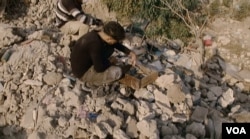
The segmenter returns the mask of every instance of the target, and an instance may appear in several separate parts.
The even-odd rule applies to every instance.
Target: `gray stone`
[[[237,106],[233,106],[231,109],[231,113],[234,113],[238,111],[241,107],[240,105],[235,105]]]
[[[202,123],[206,118],[208,113],[208,109],[203,107],[197,106],[195,109],[195,110],[192,115],[191,118],[193,121],[200,122]]]
[[[187,126],[186,128],[186,132],[190,134],[194,135],[198,138],[203,138],[205,135],[205,126],[203,124],[194,122],[193,123]]]
[[[167,125],[163,125],[161,128],[161,134],[162,136],[173,135],[177,135],[178,134],[178,130],[174,124],[170,123]]]
[[[148,64],[153,68],[158,71],[162,71],[164,69],[160,61],[158,60],[156,61],[155,61],[151,63]]]
[[[222,95],[222,88],[218,86],[215,86],[208,89],[213,93],[214,93],[214,95],[218,97]]]
[[[189,139],[197,139],[194,135],[190,134],[186,134],[186,137],[184,138]]]

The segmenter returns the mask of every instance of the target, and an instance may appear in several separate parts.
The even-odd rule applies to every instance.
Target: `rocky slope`
[[[244,41],[248,34],[238,35],[233,28],[227,31],[215,29],[222,23],[214,22],[214,28],[207,29],[206,34],[213,37],[213,45],[206,48],[207,55],[203,64],[202,56],[199,47],[203,43],[191,44],[198,47],[184,47],[181,40],[175,40],[165,44],[159,44],[151,40],[142,41],[141,37],[130,33],[130,39],[125,40],[124,44],[138,53],[139,60],[148,67],[158,71],[159,75],[155,82],[141,89],[135,90],[117,82],[100,90],[106,95],[102,97],[92,97],[89,93],[82,91],[78,84],[71,76],[69,58],[70,50],[68,46],[72,37],[62,34],[53,24],[55,3],[51,0],[38,1],[32,0],[28,8],[12,9],[19,12],[1,19],[0,32],[0,51],[10,51],[10,57],[1,61],[0,72],[0,138],[7,139],[66,139],[70,138],[79,139],[111,138],[122,139],[136,138],[141,139],[170,139],[174,138],[181,139],[212,138],[217,139],[221,138],[221,123],[226,122],[250,122],[249,104],[250,100],[249,91],[249,71],[226,60],[224,55],[211,55],[211,51],[218,47],[219,53],[228,40],[234,41],[240,35],[240,42]],[[247,52],[240,58],[245,59],[250,58]],[[247,39],[243,48],[244,50],[248,45]],[[122,59],[127,59],[122,54],[118,53]],[[232,24],[237,22],[230,19]],[[110,20],[115,17],[110,15]]]

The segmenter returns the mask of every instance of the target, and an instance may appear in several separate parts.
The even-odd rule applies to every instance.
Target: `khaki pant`
[[[80,80],[84,82],[86,82],[92,85],[97,86],[101,86],[105,84],[109,84],[121,78],[122,74],[122,70],[121,67],[116,66],[112,66],[107,69],[103,72],[99,72],[99,73],[95,71],[93,65],[83,76]]]
[[[60,29],[63,33],[71,35],[76,35],[78,32],[78,37],[77,39],[81,37],[82,35],[86,34],[89,30],[89,26],[78,21],[69,21],[65,23]]]

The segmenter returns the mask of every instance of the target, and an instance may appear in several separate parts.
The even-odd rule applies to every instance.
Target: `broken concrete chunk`
[[[207,117],[208,111],[208,109],[203,107],[197,106],[194,111],[192,115],[191,114],[191,119],[194,121],[202,123]]]
[[[243,123],[249,123],[250,121],[250,113],[248,112],[242,112],[240,113],[235,114],[231,117],[234,117],[232,118],[236,120],[236,122]]]
[[[34,86],[42,86],[44,84],[40,81],[39,81],[27,79],[27,80],[24,81],[24,84]]]
[[[172,117],[172,121],[178,123],[183,123],[187,121],[188,119],[188,117],[186,115],[182,114],[174,113],[174,115]]]
[[[170,123],[167,125],[163,125],[161,128],[161,134],[162,136],[173,135],[177,135],[178,134],[178,130],[174,124]]]
[[[67,119],[64,117],[60,117],[58,120],[58,125],[62,127],[66,126],[67,122]]]
[[[69,92],[65,92],[64,99],[65,97],[65,105],[68,106],[73,106],[77,108],[80,106],[80,102],[79,97],[74,91],[67,91]]]
[[[215,96],[218,97],[222,95],[222,88],[218,86],[215,86],[208,89],[213,93],[214,93]]]
[[[186,139],[197,139],[197,137],[193,136],[195,135],[190,134],[186,134]]]
[[[115,109],[118,109],[128,113],[128,114],[133,115],[134,115],[135,111],[134,105],[128,101],[120,98],[119,99],[118,97],[116,101],[112,103],[111,107]]]
[[[138,136],[138,131],[137,126],[136,128],[137,123],[136,119],[131,117],[132,116],[129,116],[126,122],[127,123],[126,132],[127,135],[132,138],[137,138]]]
[[[111,135],[113,134],[113,129],[108,122],[104,122],[104,121],[99,124],[103,125],[101,126],[105,128],[107,132]]]
[[[184,101],[185,99],[185,95],[181,90],[181,89],[180,85],[176,84],[174,85],[172,85],[168,87],[167,96],[168,97],[170,102],[175,103],[180,103]]]
[[[196,136],[198,138],[203,138],[205,135],[205,126],[203,124],[194,122],[186,127],[186,132]]]
[[[154,95],[149,91],[145,88],[140,88],[142,89],[137,90],[134,92],[134,96],[138,99],[144,99],[150,102],[154,101]]]
[[[100,124],[95,124],[94,127],[96,135],[100,138],[106,138],[108,134],[108,131],[104,128],[106,127],[102,127],[104,126]]]
[[[62,79],[62,75],[59,73],[51,72],[49,72],[45,74],[43,78],[44,82],[49,85],[53,85],[58,84],[61,80]]]
[[[226,92],[222,94],[222,95],[219,99],[219,101],[218,101],[220,105],[224,108],[226,108],[226,107],[234,102],[234,94],[233,90],[229,88]]]
[[[163,88],[167,88],[168,86],[173,84],[175,80],[175,75],[173,74],[169,74],[171,75],[164,74],[166,75],[163,75],[157,78],[155,82],[159,87]]]
[[[26,129],[30,129],[30,130],[34,128],[35,124],[33,118],[33,111],[36,105],[31,105],[31,106],[27,108],[25,113],[22,118],[20,126]]]
[[[140,132],[142,134],[146,136],[147,137],[155,136],[155,137],[159,138],[159,132],[157,128],[157,123],[156,121],[151,119],[152,120],[143,120],[138,122],[137,124],[137,128]]]
[[[130,137],[128,137],[124,131],[120,129],[118,129],[114,131],[113,137],[117,139],[130,139]]]
[[[170,104],[169,100],[166,94],[164,94],[158,90],[157,89],[153,91],[155,92],[153,92],[155,97],[155,100],[164,105],[170,108],[171,107]]]

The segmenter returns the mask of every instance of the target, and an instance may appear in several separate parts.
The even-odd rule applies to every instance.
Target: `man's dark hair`
[[[123,40],[125,37],[125,31],[123,27],[117,22],[113,21],[109,21],[111,22],[106,23],[103,28],[104,32],[108,35],[112,37],[114,39],[118,41]]]

